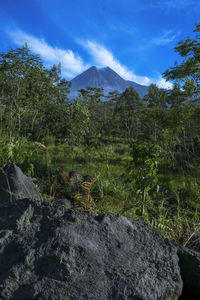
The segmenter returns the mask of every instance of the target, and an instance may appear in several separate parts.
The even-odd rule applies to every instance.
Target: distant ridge
[[[95,66],[93,66],[88,69],[73,79],[71,81],[72,84],[69,96],[70,100],[78,95],[78,90],[85,88],[88,86],[93,87],[98,87],[98,88],[102,87],[104,89],[104,93],[106,96],[110,92],[116,90],[120,92],[122,92],[131,85],[139,94],[142,98],[147,92],[149,87],[142,85],[138,84],[132,81],[125,80],[109,67],[102,68],[98,68]]]

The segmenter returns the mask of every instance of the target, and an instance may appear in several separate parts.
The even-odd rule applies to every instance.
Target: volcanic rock
[[[163,238],[154,230],[143,222],[120,216],[108,214],[96,217],[92,212],[80,211],[75,211],[67,208],[63,203],[51,204],[46,201],[39,203],[31,199],[21,199],[10,202],[0,201],[0,300],[30,300],[34,299],[47,300],[75,300],[79,299],[118,300],[175,300],[180,296],[182,289],[182,282],[179,269],[176,248],[168,240]]]
[[[179,264],[181,272],[181,276],[184,284],[184,289],[183,294],[185,294],[186,295],[180,299],[182,299],[186,300],[193,299],[200,299],[200,253],[197,252],[187,248],[186,247],[178,246],[178,252],[177,252],[179,259]]]
[[[42,196],[41,196],[32,180],[24,174],[23,173],[19,167],[12,163],[8,163],[5,167],[0,169],[0,199],[2,199],[5,201],[10,201],[22,198],[27,198],[39,200],[42,200]]]
[[[41,196],[30,178],[26,177],[16,165],[9,164],[0,171],[0,300],[76,300],[81,299],[96,300],[174,300],[178,299],[191,300],[199,299],[200,293],[200,257],[198,253],[183,247],[178,247],[174,245],[141,220],[135,220],[122,216],[109,214],[96,216],[93,212],[72,210],[70,200],[62,199],[52,202],[42,200]]]

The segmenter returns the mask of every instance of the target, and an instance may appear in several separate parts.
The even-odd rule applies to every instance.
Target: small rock
[[[23,173],[19,167],[12,163],[8,163],[4,168],[0,169],[0,199],[2,199],[6,201],[11,201],[19,199],[26,198],[38,200],[42,200],[42,196],[41,196],[32,180],[24,174]]]

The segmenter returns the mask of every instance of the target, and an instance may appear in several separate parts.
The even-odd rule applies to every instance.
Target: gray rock
[[[197,297],[196,299],[200,299],[200,253],[194,251],[185,247],[178,246],[177,248],[178,250],[177,254],[178,254],[181,273],[182,278],[184,285],[185,290],[192,296],[192,295]],[[195,298],[192,298],[190,299],[195,299]],[[185,298],[182,299],[186,299],[186,296]]]
[[[63,205],[67,208],[69,209],[73,207],[71,206],[73,206],[71,201],[68,199],[57,199],[52,202],[54,205]]]
[[[30,300],[34,299],[45,300],[80,300],[84,299],[97,300],[175,300],[180,296],[182,289],[182,282],[178,264],[177,249],[168,240],[161,237],[158,233],[143,222],[120,216],[108,214],[103,216],[95,216],[92,212],[74,211],[69,209],[61,203],[49,204],[46,200],[40,203],[31,199],[20,199],[20,201],[0,202],[0,300]]]
[[[27,198],[39,200],[42,200],[42,198],[36,187],[30,178],[23,174],[23,173],[19,167],[12,163],[8,163],[4,168],[0,170],[0,199],[4,199],[4,201],[10,201],[23,198]]]

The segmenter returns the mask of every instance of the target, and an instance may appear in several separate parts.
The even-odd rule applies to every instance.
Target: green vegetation
[[[102,89],[89,87],[80,91],[78,97],[70,102],[68,98],[70,84],[62,78],[60,66],[54,66],[49,70],[44,67],[39,57],[31,53],[27,46],[0,54],[0,165],[4,166],[7,162],[12,161],[19,165],[28,176],[36,177],[40,190],[49,201],[59,198],[70,198],[86,209],[92,209],[98,214],[109,212],[122,214],[135,218],[142,218],[165,236],[176,242],[200,249],[198,239],[194,241],[192,233],[199,237],[198,228],[200,221],[200,110],[199,103],[200,69],[200,26],[196,25],[196,37],[179,43],[179,46],[175,49],[184,59],[182,63],[171,68],[164,73],[165,78],[174,80],[173,90],[163,90],[152,84],[143,100],[132,87],[128,88],[120,95],[116,90],[105,97]],[[84,179],[81,183],[79,172]],[[60,175],[65,171],[65,178]]]

